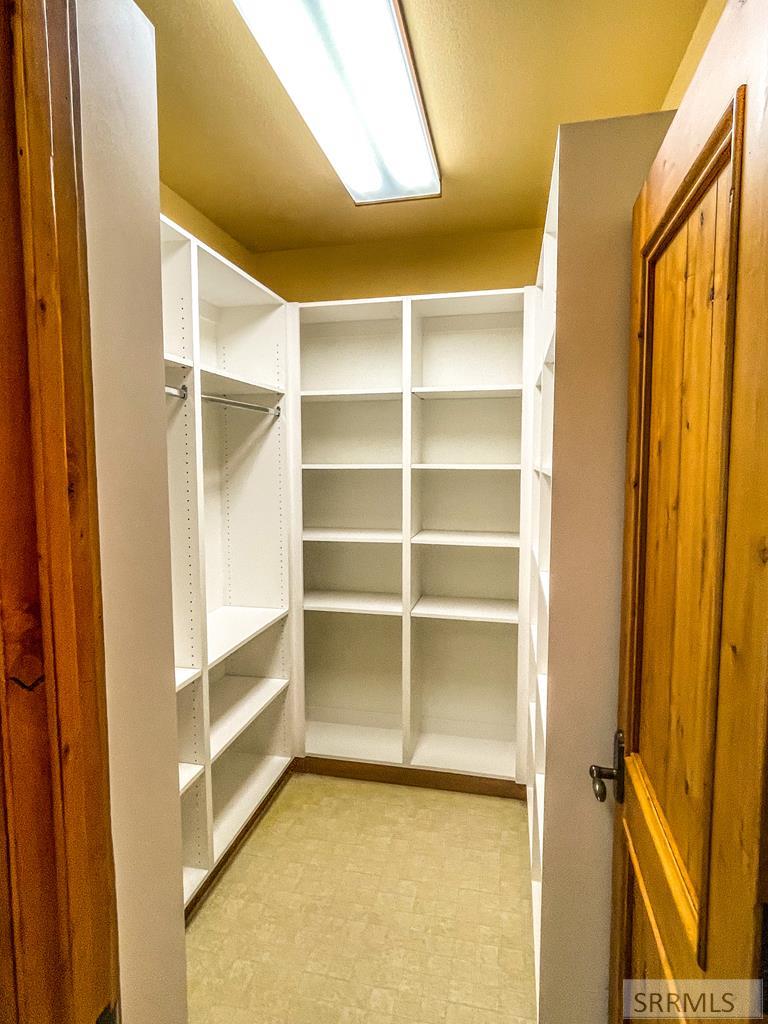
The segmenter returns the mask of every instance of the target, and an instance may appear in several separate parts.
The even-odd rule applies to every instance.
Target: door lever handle
[[[590,766],[589,773],[592,783],[592,787],[595,798],[600,802],[604,802],[607,796],[606,781],[611,781],[614,785],[614,796],[617,803],[623,803],[624,797],[624,767],[625,745],[623,730],[617,730],[614,737],[614,762],[612,767],[601,766],[594,764]]]

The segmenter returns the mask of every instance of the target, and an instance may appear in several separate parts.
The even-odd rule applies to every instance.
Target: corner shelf
[[[287,616],[288,608],[258,608],[235,606],[225,606],[208,614],[208,662],[209,668],[213,667],[264,631]]]
[[[402,598],[397,594],[388,594],[334,591],[310,591],[304,594],[304,610],[373,615],[403,616]]]
[[[510,532],[427,530],[422,530],[412,538],[412,543],[419,545],[481,547],[489,548],[520,548],[520,535]]]
[[[210,751],[211,761],[215,761],[256,719],[274,701],[285,692],[289,684],[289,679],[277,678],[227,675],[210,682]]]
[[[422,596],[416,603],[411,612],[412,617],[485,622],[507,624],[516,624],[518,620],[518,607],[516,601],[508,600]]]

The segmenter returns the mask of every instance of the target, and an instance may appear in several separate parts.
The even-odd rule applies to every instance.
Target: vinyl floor
[[[531,910],[526,807],[519,801],[294,774],[217,883],[187,930],[190,1024],[527,1024],[535,1020]]]

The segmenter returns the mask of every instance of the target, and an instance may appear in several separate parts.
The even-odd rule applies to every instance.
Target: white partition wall
[[[516,778],[518,605],[524,290],[303,305],[300,309],[300,343],[305,645],[306,754],[434,769],[506,779]]]
[[[286,386],[288,308],[282,300],[169,221],[161,225],[167,431],[173,587],[179,777],[182,824],[184,896],[187,904],[289,765],[294,753],[291,694],[290,551],[291,508],[288,424],[281,405]]]
[[[613,806],[595,802],[588,773],[590,762],[610,764],[616,718],[623,519],[632,206],[673,114],[664,113],[563,126],[560,130],[537,283],[528,305],[532,343],[526,350],[524,426],[523,519],[530,542],[521,549],[520,697],[526,728],[522,739],[527,765],[535,950],[539,1019],[547,1024],[590,1024],[607,1019]]]

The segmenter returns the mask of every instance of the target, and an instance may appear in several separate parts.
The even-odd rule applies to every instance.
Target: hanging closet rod
[[[202,394],[201,396],[202,400],[237,408],[260,412],[278,418],[280,417],[281,411],[280,407],[272,408],[265,406],[236,400],[230,398],[212,395]]]
[[[186,400],[188,396],[188,390],[187,385],[183,384],[179,388],[166,385],[165,388],[165,394],[174,397],[184,400]]]

